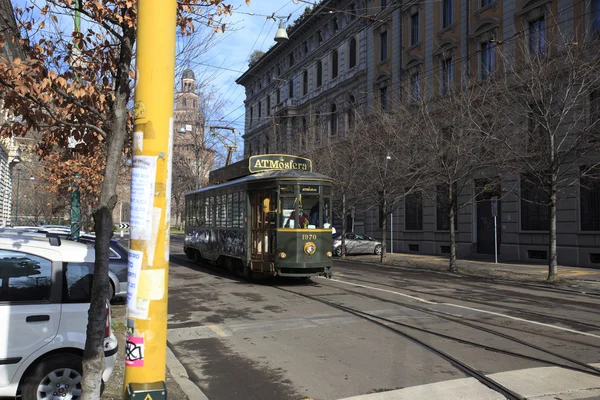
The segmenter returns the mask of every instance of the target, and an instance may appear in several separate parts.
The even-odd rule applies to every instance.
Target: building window
[[[443,10],[443,28],[445,28],[449,26],[453,23],[453,4],[452,0],[443,0],[442,6]]]
[[[534,230],[549,230],[549,199],[547,191],[543,189],[545,187],[540,180],[534,176],[530,175],[523,175],[521,178],[521,228],[523,231]]]
[[[355,5],[353,2],[349,7],[349,17],[351,21],[355,19],[356,17],[355,13],[356,13]]]
[[[294,65],[295,60],[294,59],[294,54],[292,53],[290,53],[288,57],[289,59],[289,65],[290,67]]]
[[[384,61],[387,60],[388,56],[388,48],[387,31],[380,34],[380,61]]]
[[[308,71],[304,70],[306,71],[303,71],[303,80],[302,78],[303,86],[303,95],[307,95],[308,91]]]
[[[323,80],[323,69],[322,62],[320,59],[318,62],[317,60],[316,71],[317,76],[316,80],[316,84],[317,88],[322,86]]]
[[[600,89],[595,89],[590,92],[590,116],[589,123],[591,127],[590,140],[595,142],[600,140]]]
[[[271,111],[271,99],[269,94],[266,99],[266,115],[269,116]]]
[[[356,66],[357,60],[357,42],[355,38],[354,37],[350,39],[349,48],[349,68],[354,68],[352,67]]]
[[[487,6],[493,3],[496,0],[480,0],[480,8],[486,7]]]
[[[423,230],[423,204],[422,206],[423,197],[421,192],[414,192],[405,196],[405,230]]]
[[[419,14],[418,12],[410,16],[411,23],[410,26],[411,30],[410,39],[410,44],[411,46],[416,45],[419,41]]]
[[[592,33],[596,35],[600,33],[600,0],[592,0]]]
[[[279,104],[281,101],[281,90],[279,87],[276,91],[276,104]]]
[[[379,89],[380,93],[380,104],[383,111],[384,109],[384,111],[388,109],[388,90],[387,86],[385,86]]]
[[[337,32],[339,29],[338,21],[337,18],[333,18],[333,23],[332,21],[333,28],[333,32]]]
[[[543,54],[545,50],[545,20],[543,16],[539,18],[529,22],[529,49],[530,53],[536,55]]]
[[[336,78],[338,75],[339,64],[338,61],[338,51],[336,50],[335,49],[332,53],[331,59],[332,63],[331,69],[332,79]]]
[[[441,77],[441,94],[446,95],[451,89],[454,77],[453,74],[453,69],[452,58],[449,58],[442,60]]]
[[[409,102],[414,103],[418,102],[420,100],[421,94],[420,88],[421,84],[421,75],[419,71],[417,71],[410,76],[410,79],[409,84],[410,82],[409,91]]]
[[[182,102],[183,107],[186,107],[187,103],[186,98],[184,98],[183,97]]]
[[[481,75],[481,80],[487,79],[493,72],[495,68],[495,44],[491,42],[482,42],[481,45],[480,61]]]
[[[288,98],[293,98],[294,94],[294,84],[293,79],[290,79],[288,82]]]
[[[253,119],[253,108],[254,107],[250,106],[249,113],[250,114],[249,121],[250,125],[252,125]]]
[[[347,131],[348,131],[354,128],[355,124],[355,105],[356,107],[354,95],[353,97],[352,94],[349,98],[348,115],[348,122]]]
[[[453,206],[454,210],[454,226],[455,230],[458,230],[458,211],[457,202],[450,202],[449,196],[448,185],[438,185],[436,188],[436,224],[437,230],[450,230],[450,207]],[[453,197],[457,196],[457,186],[455,182],[453,185]]]
[[[387,5],[387,0],[380,0],[381,9],[385,8]]]
[[[260,100],[258,103],[258,118],[260,119],[262,116],[262,103]]]
[[[337,135],[338,131],[338,123],[337,106],[334,104],[331,105],[330,126],[330,133],[332,136]]]
[[[305,41],[304,40],[303,45],[305,55],[308,54],[309,50],[308,43],[309,42]]]
[[[319,30],[316,35],[317,35],[317,41],[320,45],[323,41],[323,39],[322,32]]]
[[[580,211],[581,231],[600,231],[600,176],[598,175],[600,171],[597,167],[594,171],[589,171],[584,167],[581,168],[582,175],[580,179]]]

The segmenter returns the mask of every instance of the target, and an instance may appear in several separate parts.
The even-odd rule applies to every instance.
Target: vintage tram
[[[332,254],[332,236],[331,179],[326,176],[312,172],[312,160],[289,155],[269,155],[254,156],[209,173],[209,186],[185,194],[185,236],[184,251],[187,257],[198,262],[205,261],[224,267],[247,278],[276,276],[291,277],[331,276]]]

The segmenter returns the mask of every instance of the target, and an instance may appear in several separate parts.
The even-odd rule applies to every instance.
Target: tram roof
[[[331,178],[320,173],[294,170],[275,170],[271,171],[267,171],[253,174],[229,181],[195,190],[191,191],[185,193],[186,195],[200,193],[243,183],[255,182],[263,180],[291,179],[298,180],[306,179],[307,180],[322,180],[327,182],[331,182]]]

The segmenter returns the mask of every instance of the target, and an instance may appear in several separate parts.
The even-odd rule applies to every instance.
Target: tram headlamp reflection
[[[279,254],[279,258],[281,259],[285,259],[287,256],[288,255],[284,252],[280,252]]]
[[[304,246],[304,251],[306,254],[311,255],[315,254],[316,250],[316,245],[312,242],[307,242]]]
[[[331,258],[332,256],[332,252],[328,251],[326,254],[328,258]]]

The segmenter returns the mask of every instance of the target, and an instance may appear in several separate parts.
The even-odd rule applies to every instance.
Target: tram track
[[[520,314],[524,316],[527,315],[542,319],[551,320],[573,326],[577,326],[600,331],[600,325],[590,324],[592,323],[578,321],[562,317],[534,311],[529,311],[506,305],[497,304],[480,300],[451,295],[447,294],[426,292],[401,286],[394,285],[352,277],[344,277],[352,281],[353,281],[381,286],[398,290],[403,290],[412,293],[428,296],[440,297],[453,300],[483,305],[499,309],[509,310]]]
[[[396,328],[390,325],[399,326],[417,332],[426,334],[443,339],[482,349],[487,351],[572,370],[600,377],[600,369],[579,361],[548,350],[509,335],[470,323],[448,315],[425,308],[392,301],[375,296],[366,296],[383,302],[387,302],[431,315],[472,328],[476,330],[485,332],[522,345],[575,365],[575,366],[523,354],[456,337],[376,315],[324,299],[317,295],[310,295],[278,286],[270,286],[276,289],[315,301],[350,314],[384,328],[418,344],[447,361],[465,374],[474,378],[489,388],[501,394],[509,399],[526,399],[478,371],[473,367],[451,355],[427,343],[411,334]],[[358,293],[351,290],[344,290],[353,293]]]

